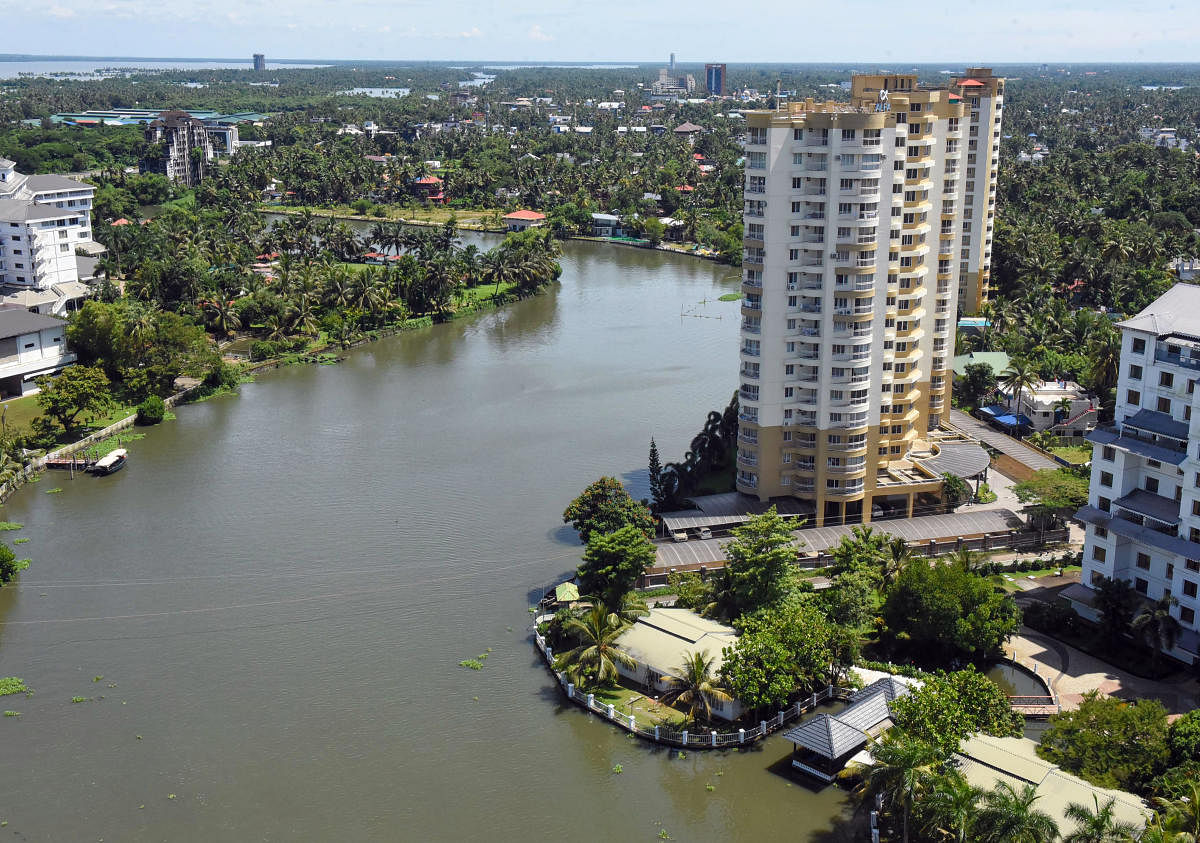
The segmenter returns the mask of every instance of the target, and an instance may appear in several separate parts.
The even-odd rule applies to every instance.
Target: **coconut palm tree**
[[[1020,415],[1021,409],[1021,393],[1027,390],[1031,391],[1040,380],[1037,374],[1027,362],[1015,358],[1006,369],[1001,373],[1000,382],[1013,396],[1016,406],[1015,412]]]
[[[718,682],[711,669],[715,659],[706,650],[700,653],[686,654],[676,670],[676,675],[661,677],[670,689],[660,698],[667,704],[681,703],[688,707],[687,715],[690,722],[697,722],[702,714],[704,721],[711,721],[713,705],[728,702],[734,699]]]
[[[1157,668],[1163,652],[1174,647],[1182,631],[1180,623],[1170,612],[1171,607],[1178,601],[1173,597],[1163,597],[1151,605],[1144,607],[1134,619],[1131,626],[1133,633],[1142,639],[1152,651],[1151,660]]]
[[[600,684],[615,681],[618,675],[617,665],[632,669],[637,665],[634,659],[616,647],[615,641],[629,625],[622,622],[619,615],[601,604],[597,604],[581,617],[570,618],[564,625],[564,632],[581,642],[574,649],[558,655],[555,661],[556,669],[565,671],[569,679],[578,686]]]
[[[1006,782],[1001,782],[984,797],[984,807],[979,816],[976,839],[982,843],[1046,843],[1058,839],[1059,833],[1056,822],[1047,814],[1032,807],[1039,797],[1035,785],[1025,784],[1019,791]]]
[[[1132,838],[1138,827],[1130,823],[1120,821],[1114,816],[1115,799],[1111,798],[1101,807],[1097,794],[1093,794],[1094,805],[1090,808],[1081,803],[1070,803],[1064,815],[1077,824],[1075,829],[1064,838],[1064,843],[1121,843]]]
[[[1158,821],[1164,830],[1176,835],[1184,835],[1187,839],[1186,843],[1196,843],[1200,838],[1200,783],[1193,781],[1188,783],[1186,793],[1180,798],[1171,800],[1160,798],[1155,800]]]
[[[938,779],[932,790],[921,803],[922,810],[928,812],[925,830],[929,832],[938,832],[947,838],[962,843],[973,838],[973,830],[979,814],[979,803],[984,795],[982,790],[971,785],[959,771],[955,770]]]
[[[883,562],[881,574],[882,580],[885,587],[890,586],[909,564],[912,558],[911,551],[906,540],[897,536],[890,539],[887,544],[886,553],[883,557]]]
[[[873,760],[855,794],[863,802],[878,799],[881,807],[890,812],[899,814],[903,843],[909,843],[909,822],[913,806],[933,787],[935,768],[944,760],[937,749],[898,730],[892,730],[881,739],[872,743],[870,753]]]

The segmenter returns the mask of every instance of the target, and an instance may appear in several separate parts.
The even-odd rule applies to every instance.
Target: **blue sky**
[[[693,0],[671,3],[624,0],[584,3],[573,0],[191,0],[176,4],[152,0],[49,0],[43,3],[8,4],[8,51],[44,54],[230,57],[263,51],[270,58],[493,60],[658,61],[674,50],[680,62],[937,62],[1194,61],[1200,59],[1200,2],[1156,0],[1004,0],[921,3],[875,0],[832,2]]]

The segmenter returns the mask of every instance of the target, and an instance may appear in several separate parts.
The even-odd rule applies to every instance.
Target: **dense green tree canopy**
[[[1131,702],[1093,692],[1085,696],[1078,709],[1052,715],[1049,727],[1040,740],[1038,752],[1042,757],[1101,787],[1138,790],[1164,768],[1170,757],[1166,709],[1156,700],[1141,699]]]
[[[655,559],[654,547],[639,528],[633,525],[627,525],[609,533],[592,532],[587,542],[582,564],[578,567],[579,587],[582,594],[597,597],[606,605],[615,607],[621,605],[623,599],[634,587],[638,579]]]
[[[942,661],[953,657],[980,658],[998,653],[1003,642],[1020,627],[1020,611],[1010,597],[996,593],[985,579],[957,565],[932,563],[924,559],[916,559],[909,563],[887,592],[881,612],[889,634],[900,642],[915,659]]]
[[[602,477],[591,484],[574,500],[569,504],[563,514],[563,523],[571,523],[585,543],[596,533],[612,533],[626,526],[634,526],[648,538],[654,535],[654,521],[647,507],[631,497],[620,482],[612,477]]]

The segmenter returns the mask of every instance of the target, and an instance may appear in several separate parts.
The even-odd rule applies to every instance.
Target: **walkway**
[[[1096,691],[1123,699],[1152,698],[1160,700],[1171,714],[1187,713],[1200,705],[1200,684],[1193,678],[1159,681],[1134,676],[1047,635],[1022,627],[1020,634],[1014,635],[1005,647],[1006,656],[1019,663],[1036,668],[1041,675],[1048,678],[1063,710],[1075,710],[1086,693]]]
[[[1018,440],[1001,432],[961,411],[952,409],[949,421],[950,425],[961,432],[1010,457],[1033,471],[1061,468],[1060,464],[1048,457],[1029,447]]]

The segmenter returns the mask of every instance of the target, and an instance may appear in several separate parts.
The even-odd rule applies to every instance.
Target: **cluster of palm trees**
[[[620,609],[611,610],[597,600],[584,599],[582,608],[567,611],[561,622],[561,639],[575,644],[556,657],[555,668],[565,672],[572,683],[581,688],[592,688],[615,685],[620,679],[619,666],[633,671],[638,665],[635,659],[619,647],[617,641],[639,616],[647,613],[645,604],[633,593],[627,595]],[[733,699],[713,672],[715,657],[706,652],[682,653],[680,664],[669,674],[658,679],[668,690],[660,696],[660,703],[682,707],[689,723],[711,722],[713,706]]]
[[[1139,827],[1117,818],[1114,798],[1103,801],[1094,796],[1092,805],[1072,803],[1064,814],[1075,826],[1064,835],[1055,819],[1036,805],[1040,798],[1034,785],[1015,786],[1001,780],[990,791],[973,786],[959,769],[935,748],[894,728],[869,748],[872,760],[854,794],[866,808],[879,809],[895,836],[884,839],[989,843],[1114,843],[1152,840],[1192,841],[1196,838],[1138,836]],[[1170,827],[1185,826],[1197,815],[1194,803],[1168,803],[1150,828],[1164,822]]]
[[[259,217],[223,206],[193,210],[178,207],[143,225],[97,225],[99,236],[110,246],[109,271],[112,278],[124,278],[126,295],[157,308],[179,311],[203,321],[219,341],[240,332],[275,341],[315,336],[322,328],[342,339],[416,315],[444,316],[465,303],[471,290],[480,286],[494,297],[529,294],[558,276],[558,245],[548,233],[535,231],[511,236],[495,248],[484,252],[472,244],[462,248],[453,223],[437,229],[382,227],[362,239],[343,224],[306,213],[287,218],[263,232]],[[373,247],[402,254],[380,266],[349,265]]]

